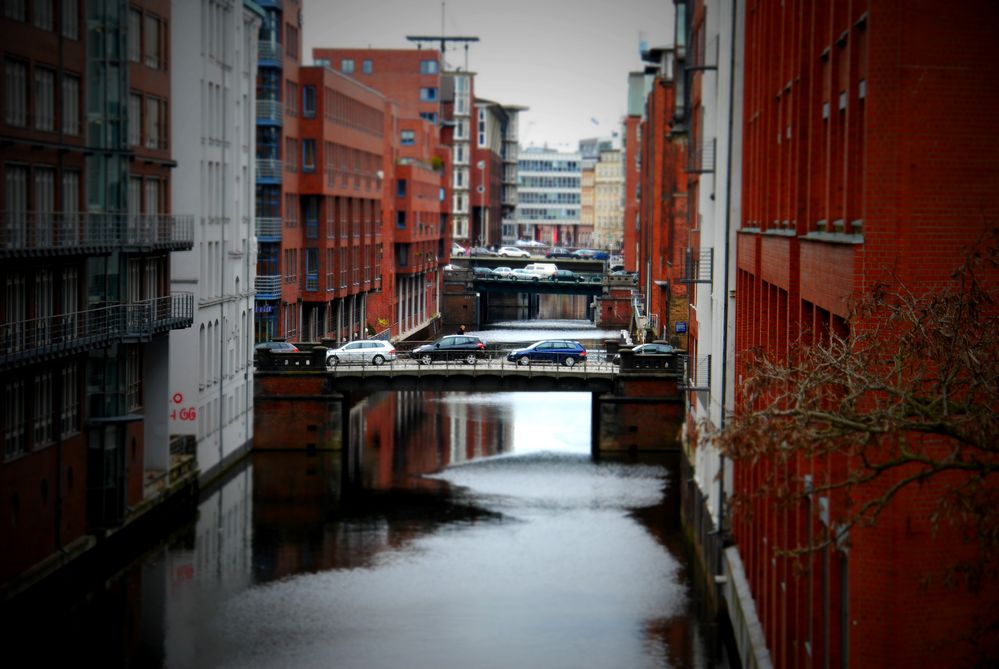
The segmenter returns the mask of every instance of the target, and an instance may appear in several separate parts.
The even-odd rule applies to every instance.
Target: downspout
[[[731,214],[733,161],[734,103],[735,81],[735,60],[737,29],[737,0],[732,0],[731,23],[731,40],[729,66],[729,95],[727,159],[724,256],[725,260],[723,284],[723,324],[721,372],[721,399],[720,427],[724,429],[727,397],[726,391],[729,309],[729,301],[730,233],[732,225]],[[725,457],[723,452],[720,456],[718,515],[718,528],[720,536],[724,531],[725,497],[724,481],[725,477]],[[723,562],[720,558],[718,564],[720,569]]]

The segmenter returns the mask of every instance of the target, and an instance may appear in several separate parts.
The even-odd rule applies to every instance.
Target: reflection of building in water
[[[403,484],[412,486],[412,477],[434,472],[448,465],[509,451],[512,445],[510,432],[502,414],[505,406],[478,394],[423,391],[399,391],[374,395],[364,400],[367,408],[363,436],[351,437],[364,440],[360,445],[364,455],[363,472],[365,486],[374,489],[389,488]]]

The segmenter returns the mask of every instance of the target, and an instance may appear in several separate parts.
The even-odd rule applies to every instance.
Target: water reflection
[[[343,488],[340,454],[257,453],[223,485],[204,495],[196,522],[109,580],[48,632],[77,629],[71,638],[85,658],[100,654],[105,666],[234,667],[561,667],[716,666],[692,609],[685,567],[666,518],[670,473],[659,464],[595,463],[589,456],[589,395],[581,393],[448,394],[415,392],[371,395],[353,412],[352,426],[361,446],[362,485]],[[107,625],[92,622],[94,614],[106,616]]]

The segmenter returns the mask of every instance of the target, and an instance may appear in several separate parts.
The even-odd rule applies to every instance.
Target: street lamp
[[[479,195],[481,236],[483,240],[483,246],[489,247],[489,240],[487,218],[487,211],[484,205],[484,169],[486,164],[484,160],[479,160],[476,165],[480,174],[480,183],[477,189]]]

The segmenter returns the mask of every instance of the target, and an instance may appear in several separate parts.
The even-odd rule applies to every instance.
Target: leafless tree
[[[735,502],[764,499],[793,505],[809,495],[833,497],[841,515],[828,525],[827,534],[808,546],[785,546],[783,553],[800,555],[844,540],[851,529],[872,525],[903,491],[918,486],[939,495],[931,520],[935,531],[946,521],[978,544],[977,559],[958,568],[970,588],[981,587],[984,578],[996,577],[999,552],[999,307],[999,231],[991,230],[953,273],[951,281],[915,292],[899,281],[876,286],[852,306],[849,333],[814,333],[778,355],[756,350],[746,356],[738,410],[715,438],[725,454],[761,472],[764,484]],[[801,462],[836,463],[807,481],[799,466]]]

